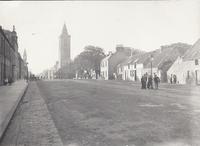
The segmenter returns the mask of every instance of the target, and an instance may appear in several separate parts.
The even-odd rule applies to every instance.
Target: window
[[[195,59],[195,65],[199,65],[198,59]]]

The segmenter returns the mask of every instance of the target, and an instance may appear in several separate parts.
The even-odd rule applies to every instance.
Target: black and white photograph
[[[200,146],[200,0],[109,0],[105,1],[97,0],[63,0],[59,1],[0,1],[0,146]]]

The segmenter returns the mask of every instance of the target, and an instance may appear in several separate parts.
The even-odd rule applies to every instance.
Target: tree
[[[97,77],[100,73],[100,63],[101,61],[105,56],[103,49],[99,47],[91,46],[87,46],[83,49],[85,50],[79,54],[74,60],[74,64],[75,70],[79,73],[77,74],[84,75],[82,74],[87,73],[90,77],[91,75],[90,71],[93,70],[94,70],[96,74],[96,79]]]

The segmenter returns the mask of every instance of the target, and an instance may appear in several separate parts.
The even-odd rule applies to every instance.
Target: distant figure
[[[154,73],[154,77],[155,89],[158,89],[158,85],[160,81],[159,77]]]
[[[148,77],[148,73],[146,71],[146,75],[145,73],[144,77],[145,89],[147,88],[147,83]]]
[[[141,89],[146,89],[146,79],[144,74],[141,79],[141,83],[142,85]]]
[[[152,75],[149,75],[148,78],[147,88],[149,89],[153,89],[153,80]]]
[[[176,75],[173,75],[173,81],[175,85],[177,83],[177,79]]]

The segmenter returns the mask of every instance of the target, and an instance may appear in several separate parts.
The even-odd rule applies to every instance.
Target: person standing
[[[173,79],[175,85],[177,81],[177,78],[175,74],[174,73]]]
[[[160,81],[159,77],[154,73],[154,79],[155,89],[158,89],[158,85]]]
[[[141,79],[141,83],[142,85],[141,89],[146,89],[146,78],[144,74]]]
[[[152,82],[153,78],[152,80],[152,75],[149,75],[148,78],[147,88],[149,89],[153,89],[153,80]]]
[[[141,86],[142,84],[141,89],[145,89],[144,84],[144,74],[141,79]]]
[[[147,83],[148,75],[147,72],[144,76],[144,87],[146,90],[147,87]]]

